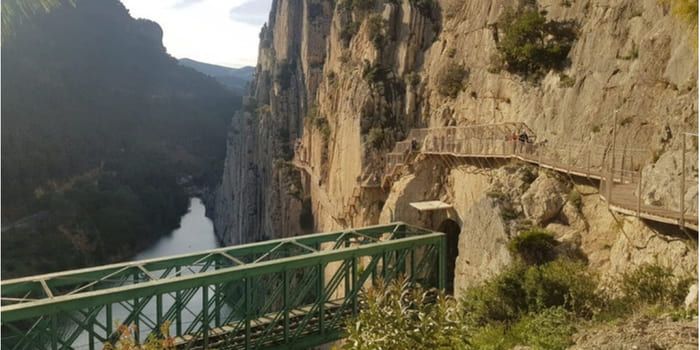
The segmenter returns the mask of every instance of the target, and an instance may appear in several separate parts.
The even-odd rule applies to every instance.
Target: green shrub
[[[465,291],[462,306],[466,314],[466,319],[473,326],[480,326],[493,322],[500,322],[511,323],[528,313],[542,312],[548,309],[560,307],[580,317],[589,317],[599,310],[604,301],[596,292],[597,276],[588,270],[583,262],[566,259],[558,259],[549,263],[538,266],[528,266],[521,263],[515,263],[497,276],[478,287],[471,288]]]
[[[367,11],[372,10],[375,6],[377,1],[373,0],[352,0],[353,8],[354,10],[363,11]]]
[[[343,0],[338,3],[338,7],[341,12],[351,12],[356,11],[363,14],[373,9],[376,5],[376,0]]]
[[[328,142],[330,135],[331,130],[327,119],[325,117],[321,116],[320,117],[316,119],[316,121],[314,125],[319,132],[320,132],[324,140],[324,142]]]
[[[596,133],[600,132],[601,128],[601,125],[600,124],[596,124],[591,127],[591,131],[594,133]]]
[[[518,345],[528,346],[537,349],[545,349],[552,350],[565,349],[572,344],[571,336],[576,332],[573,323],[573,317],[565,310],[561,308],[552,308],[539,313],[528,314],[511,326],[503,323],[497,322],[478,328],[472,335],[470,342],[473,349],[488,349],[509,350]]]
[[[538,175],[534,167],[526,166],[528,167],[524,167],[520,168],[521,170],[521,179],[524,183],[531,184],[537,179]]]
[[[374,46],[377,50],[381,51],[385,44],[386,38],[385,32],[386,28],[386,21],[379,15],[372,15],[368,20],[367,24],[369,37]]]
[[[670,7],[673,14],[687,24],[691,30],[690,38],[696,50],[697,50],[698,38],[698,0],[658,0],[662,3]]]
[[[384,349],[463,349],[467,347],[466,333],[462,319],[462,314],[453,299],[435,291],[427,291],[419,287],[412,286],[405,280],[397,280],[385,285],[381,283],[375,287],[364,291],[360,300],[361,313],[354,319],[349,319],[346,323],[346,341],[342,348],[355,350]]]
[[[567,197],[567,201],[573,205],[578,209],[580,210],[582,207],[582,197],[580,193],[574,189],[572,189],[569,193]]]
[[[456,48],[451,48],[447,50],[447,56],[450,58],[454,58],[456,55]]]
[[[671,306],[679,306],[683,303],[689,287],[692,282],[691,278],[679,278],[674,275],[670,267],[664,267],[657,264],[644,264],[635,270],[624,274],[620,286],[624,296],[635,304],[647,304],[651,305],[656,304]]]
[[[539,228],[534,228],[530,230],[522,232],[508,243],[508,249],[514,257],[518,257],[523,260],[526,264],[533,265],[540,265],[552,261],[556,256],[554,249],[557,243],[551,233]]]
[[[406,78],[406,83],[409,85],[414,87],[421,83],[421,77],[418,73],[412,72],[408,74]]]
[[[601,305],[601,300],[596,293],[597,279],[595,275],[589,271],[584,262],[567,259],[558,259],[538,267],[532,267],[525,273],[524,288],[528,297],[527,304],[530,311],[540,311],[554,307],[561,307],[579,316],[586,317],[593,315]]]
[[[573,316],[563,308],[551,308],[536,314],[529,314],[520,319],[511,329],[512,338],[516,339],[518,344],[523,344],[538,349],[558,350],[567,348],[573,344],[571,337],[576,330],[573,324]]]
[[[560,78],[559,83],[559,87],[562,88],[569,88],[574,86],[576,82],[576,79],[569,76],[565,74],[560,74],[559,77]]]
[[[360,23],[351,21],[349,21],[342,25],[339,35],[342,42],[345,47],[349,46],[351,40],[357,33],[359,29]]]
[[[539,12],[536,6],[524,6],[519,8],[506,8],[499,19],[499,26],[504,34],[499,40],[497,47],[499,54],[496,58],[503,63],[493,63],[492,66],[504,66],[508,71],[528,77],[532,76],[539,77],[545,74],[549,69],[560,69],[564,66],[566,59],[576,37],[574,22],[565,22],[547,21],[543,14]]]
[[[331,132],[329,123],[326,117],[322,116],[319,112],[317,106],[311,106],[308,111],[304,122],[318,130],[321,134],[324,140],[324,142],[328,142]]]
[[[506,207],[501,209],[501,218],[505,221],[509,221],[517,219],[519,215],[518,212],[511,208]]]
[[[470,335],[470,340],[471,349],[498,350],[508,350],[512,349],[519,344],[519,340],[514,337],[510,331],[508,325],[500,322],[494,322],[475,329]]]
[[[478,287],[471,288],[464,291],[464,296],[462,300],[462,307],[466,315],[467,321],[474,326],[481,326],[491,322],[510,322],[518,318],[522,313],[527,312],[527,296],[523,284],[523,277],[527,270],[526,266],[516,263],[509,267],[498,275]]]
[[[385,141],[386,137],[385,133],[383,129],[378,127],[375,127],[370,129],[367,135],[367,142],[368,142],[374,147],[378,149],[381,148]]]
[[[378,84],[386,82],[388,78],[390,72],[388,68],[383,67],[380,63],[372,64],[369,61],[365,60],[362,74],[365,81],[367,81],[370,86],[375,86]]]
[[[454,63],[449,63],[444,69],[439,72],[437,77],[438,91],[441,95],[456,98],[459,93],[463,88],[464,81],[468,76],[468,71],[461,65]]]

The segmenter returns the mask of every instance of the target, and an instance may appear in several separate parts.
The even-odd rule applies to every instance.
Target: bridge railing
[[[398,223],[352,230],[295,237],[172,257],[119,264],[4,281],[0,285],[2,304],[0,311],[3,349],[102,348],[103,344],[117,342],[120,328],[134,325],[136,341],[143,341],[147,336],[162,337],[171,336],[176,345],[189,348],[208,348],[254,349],[278,346],[314,346],[340,338],[345,318],[357,313],[357,299],[359,291],[379,278],[391,280],[401,274],[428,287],[445,287],[444,235]],[[170,325],[167,335],[160,332],[163,324]]]

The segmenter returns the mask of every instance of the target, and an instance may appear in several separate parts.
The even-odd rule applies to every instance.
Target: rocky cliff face
[[[412,1],[337,2],[313,0],[276,1],[261,35],[260,58],[247,110],[236,118],[231,129],[227,163],[217,200],[216,230],[227,243],[240,243],[265,238],[399,220],[436,229],[448,218],[461,226],[455,282],[457,289],[486,278],[511,261],[504,244],[525,225],[540,225],[554,232],[567,248],[585,254],[592,265],[611,277],[641,262],[655,260],[674,266],[681,273],[695,272],[697,246],[673,227],[656,225],[610,213],[593,184],[514,164],[454,164],[426,157],[417,159],[389,189],[374,185],[384,166],[384,156],[396,141],[405,138],[410,128],[524,122],[550,145],[581,144],[584,149],[611,145],[614,127],[618,149],[644,148],[644,176],[654,183],[644,187],[645,202],[672,201],[677,182],[682,133],[697,130],[697,59],[688,28],[656,0],[588,1],[540,0],[538,6],[550,20],[574,23],[577,35],[563,69],[549,71],[537,82],[494,68],[497,42],[504,36],[498,25],[500,14],[517,1],[495,0],[439,0],[431,7]],[[441,199],[454,205],[454,210],[445,213],[421,214],[407,204],[413,201]],[[457,89],[447,90],[444,76],[459,78]],[[688,172],[697,174],[697,163],[687,163]],[[581,193],[581,201],[571,201],[570,192]],[[696,159],[696,142],[687,158]]]

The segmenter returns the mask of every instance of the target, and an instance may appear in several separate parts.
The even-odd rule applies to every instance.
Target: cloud
[[[272,0],[247,0],[246,2],[231,9],[229,13],[229,16],[233,21],[240,22],[256,26],[260,26],[267,21],[271,5]],[[197,0],[188,0],[191,1],[199,1]]]
[[[194,4],[202,2],[204,0],[179,0],[173,7],[177,9],[180,9],[188,7]]]

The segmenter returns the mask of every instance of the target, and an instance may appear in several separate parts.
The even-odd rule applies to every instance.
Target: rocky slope
[[[493,0],[439,0],[432,7],[418,1],[276,1],[261,35],[260,58],[247,107],[231,127],[227,161],[216,203],[215,228],[224,241],[234,244],[275,237],[400,220],[438,230],[447,218],[461,226],[455,270],[455,291],[495,274],[511,260],[506,248],[507,241],[525,227],[538,224],[554,232],[567,248],[585,255],[592,266],[611,279],[644,261],[672,265],[678,274],[696,274],[697,260],[696,232],[684,233],[669,225],[659,225],[611,213],[599,196],[597,184],[515,164],[451,163],[428,157],[417,158],[389,188],[361,185],[382,175],[384,154],[412,128],[442,126],[524,122],[551,146],[579,143],[584,149],[611,145],[614,126],[617,130],[617,148],[644,148],[644,173],[650,184],[643,189],[645,202],[672,202],[680,166],[681,134],[697,130],[697,59],[687,26],[656,0],[588,1],[541,0],[538,5],[549,20],[574,23],[577,35],[563,70],[551,70],[536,82],[493,66],[499,40],[503,35],[498,26],[502,11],[517,1]],[[436,199],[452,203],[454,210],[426,214],[409,207],[409,202]],[[458,89],[445,91],[445,77],[459,73]],[[307,166],[296,167],[290,161],[294,155]],[[687,170],[697,175],[697,163],[690,163]],[[697,158],[696,142],[687,156]],[[580,200],[572,200],[572,191],[580,195]],[[689,196],[697,196],[697,185]]]

